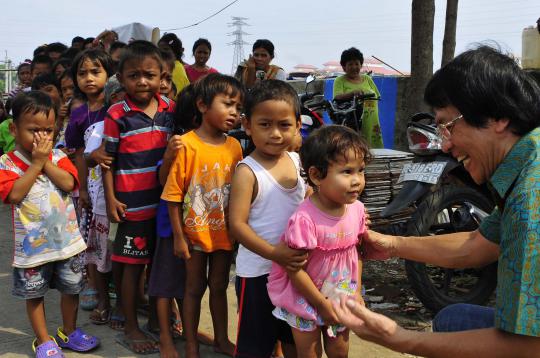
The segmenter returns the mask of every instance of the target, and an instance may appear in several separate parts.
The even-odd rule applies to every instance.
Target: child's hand
[[[338,318],[334,310],[331,302],[329,299],[325,299],[324,303],[319,307],[317,307],[317,310],[323,321],[327,326],[338,324]]]
[[[305,264],[307,260],[308,256],[307,252],[302,250],[296,250],[289,248],[284,242],[280,242],[274,247],[272,260],[282,266],[288,270],[295,272],[301,269]]]
[[[110,166],[113,160],[113,157],[108,154],[105,149],[105,142],[104,142],[100,145],[101,146],[89,154],[89,156],[91,160],[92,160],[102,167],[102,168],[107,170],[110,169]]]
[[[37,166],[43,168],[48,160],[53,147],[53,143],[51,137],[47,134],[40,132],[35,132],[34,137],[32,153],[32,163]]]
[[[181,148],[183,147],[183,143],[180,135],[174,135],[169,139],[167,147],[164,156],[164,160],[168,160],[173,161],[176,157],[176,155]]]
[[[69,106],[67,102],[63,104],[62,104],[59,109],[58,113],[58,117],[64,119],[68,117],[69,113]]]
[[[79,189],[79,198],[77,204],[77,209],[80,215],[82,215],[82,209],[89,209],[91,206],[91,204],[89,196],[88,191],[83,189]]]
[[[110,221],[116,223],[122,222],[125,216],[125,213],[127,206],[126,204],[122,203],[115,198],[111,200],[107,200],[107,214]]]
[[[369,228],[370,227],[372,223],[370,217],[370,215],[366,210],[365,215],[365,225],[368,230]]]
[[[178,257],[186,260],[190,259],[191,255],[190,254],[190,248],[188,244],[184,238],[174,238],[174,255]]]

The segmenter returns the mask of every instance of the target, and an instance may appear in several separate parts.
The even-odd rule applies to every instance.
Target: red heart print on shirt
[[[136,247],[140,250],[142,250],[146,247],[147,243],[147,241],[145,237],[135,237],[134,239],[134,243]]]

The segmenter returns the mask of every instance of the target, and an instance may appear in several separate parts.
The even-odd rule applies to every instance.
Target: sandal
[[[65,357],[60,348],[57,344],[55,338],[50,336],[51,340],[45,342],[38,346],[37,343],[37,337],[32,343],[32,349],[36,354],[36,358],[63,358]]]
[[[171,327],[172,335],[174,339],[181,338],[183,337],[183,328],[181,320],[175,319],[171,319]]]
[[[101,310],[95,308],[92,312],[89,317],[89,320],[94,324],[99,325],[103,325],[109,323],[111,314],[110,313],[110,309],[108,308]]]
[[[62,348],[67,348],[74,351],[81,352],[86,352],[91,350],[97,347],[100,343],[99,338],[84,333],[79,327],[74,331],[68,336],[67,336],[62,332],[61,328],[58,328],[57,332],[57,336],[58,345]]]
[[[98,304],[97,293],[98,292],[94,289],[86,288],[80,294],[81,298],[80,301],[80,305],[81,309],[88,311],[90,311],[96,308]]]
[[[116,313],[112,313],[110,316],[109,323],[109,327],[114,330],[119,331],[124,331],[125,318],[123,315]],[[116,327],[113,326],[114,323]]]

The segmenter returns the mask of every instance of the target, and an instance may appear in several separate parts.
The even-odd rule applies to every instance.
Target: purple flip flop
[[[86,352],[91,350],[99,346],[100,342],[98,338],[84,333],[79,327],[74,331],[68,336],[67,336],[62,332],[61,328],[58,328],[56,338],[59,346],[64,349],[65,348],[75,351],[80,352]]]

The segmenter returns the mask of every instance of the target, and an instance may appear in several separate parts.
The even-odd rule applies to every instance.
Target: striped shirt
[[[127,205],[125,220],[131,221],[141,221],[150,219],[155,217],[161,191],[156,172],[156,165],[163,157],[172,128],[173,120],[174,102],[162,96],[156,95],[158,102],[158,109],[153,119],[132,103],[127,95],[125,100],[110,107],[106,116],[104,124],[104,137],[106,141],[106,151],[114,157],[114,188],[116,199]]]

